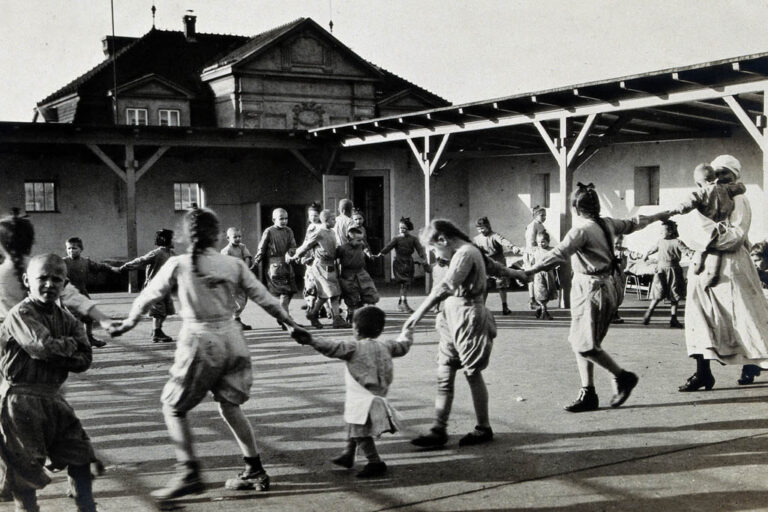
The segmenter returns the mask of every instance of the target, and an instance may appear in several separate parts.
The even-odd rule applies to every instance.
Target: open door
[[[345,198],[351,198],[350,194],[349,177],[341,175],[326,175],[323,175],[323,208],[328,209],[336,215],[337,213],[339,201]]]

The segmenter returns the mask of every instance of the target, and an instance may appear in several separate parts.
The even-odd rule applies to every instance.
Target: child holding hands
[[[38,512],[36,493],[51,481],[45,471],[46,458],[54,469],[66,469],[74,484],[74,496],[79,511],[95,512],[90,467],[94,454],[88,437],[74,411],[61,394],[61,388],[70,372],[82,373],[91,366],[92,350],[81,322],[57,304],[66,283],[67,267],[60,256],[48,254],[31,258],[23,278],[30,295],[11,309],[0,329],[0,371],[4,380],[0,391],[0,427],[3,461],[8,464],[4,476],[10,484],[17,511]]]
[[[300,343],[309,345],[325,356],[346,361],[345,382],[346,391],[344,417],[347,427],[347,446],[340,456],[331,461],[335,464],[347,468],[354,467],[356,449],[360,449],[369,462],[356,476],[360,478],[368,478],[383,475],[388,467],[380,458],[376,449],[374,438],[385,432],[398,432],[397,413],[387,401],[386,396],[393,379],[393,367],[392,358],[404,356],[410,350],[413,340],[412,330],[406,328],[396,340],[379,340],[385,324],[385,312],[374,306],[367,306],[355,311],[352,324],[355,339],[350,341],[326,340],[312,336],[305,338],[294,336]]]

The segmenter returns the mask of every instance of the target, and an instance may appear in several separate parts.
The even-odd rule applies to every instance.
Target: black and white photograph
[[[0,0],[0,508],[9,512],[482,511],[535,512],[768,511],[768,3],[764,0],[54,0]]]

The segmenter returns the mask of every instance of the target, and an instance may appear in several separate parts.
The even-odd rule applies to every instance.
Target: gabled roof
[[[314,28],[332,44],[381,78],[381,90],[385,98],[409,88],[437,106],[451,105],[448,101],[360,57],[310,18],[301,18],[251,37],[223,34],[196,33],[194,41],[188,41],[183,32],[153,29],[141,37],[121,48],[115,54],[117,73],[117,83],[123,85],[151,74],[161,76],[196,96],[205,96],[210,94],[209,86],[200,79],[203,70],[233,64],[264,50],[295,31],[308,27]],[[112,72],[113,59],[108,58],[39,102],[38,108],[73,94],[102,98],[114,87]]]
[[[123,84],[117,87],[118,94],[152,82],[158,82],[168,88],[171,89],[181,95],[191,98],[193,95],[191,91],[162,76],[155,73],[150,73],[129,82]]]
[[[263,52],[296,32],[309,28],[325,39],[348,57],[357,62],[372,73],[379,76],[381,72],[379,68],[362,58],[310,18],[300,18],[286,24],[253,37],[245,44],[237,48],[228,54],[221,57],[214,63],[206,68],[206,72],[224,66],[235,65]]]
[[[117,84],[124,84],[152,73],[162,76],[195,94],[208,93],[199,76],[205,64],[226,53],[248,41],[247,37],[234,35],[197,33],[194,42],[189,42],[181,31],[153,30],[116,52]],[[113,87],[112,66],[112,59],[108,58],[38,103],[41,106],[73,93],[84,95],[94,94],[99,96]]]

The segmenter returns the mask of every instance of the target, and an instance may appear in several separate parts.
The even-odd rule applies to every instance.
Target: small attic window
[[[141,108],[126,108],[126,124],[131,125],[148,125],[148,118],[147,109]]]

